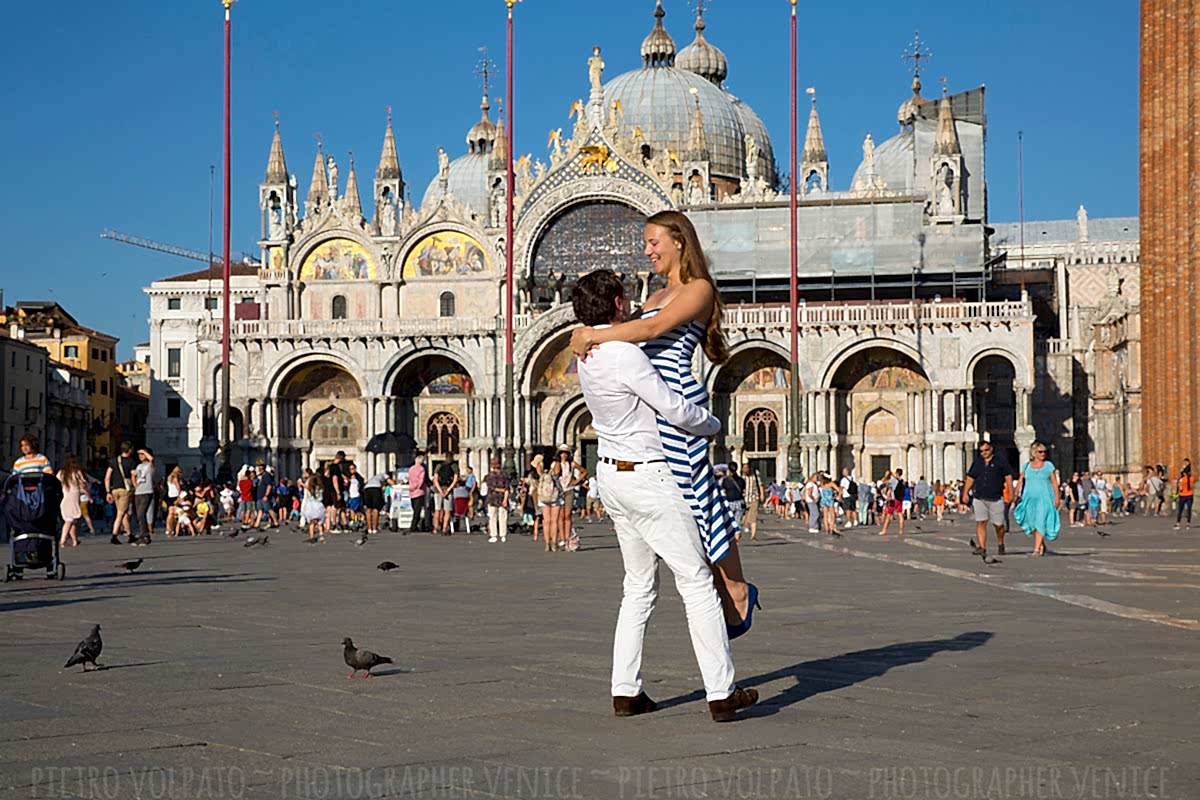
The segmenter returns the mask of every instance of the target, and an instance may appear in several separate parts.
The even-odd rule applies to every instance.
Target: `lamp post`
[[[231,12],[231,8],[235,0],[222,0],[225,14],[224,21],[224,107],[223,202],[222,277],[223,285],[222,322],[222,412],[221,429],[219,433],[222,463],[227,469],[230,465],[230,266],[231,174]]]
[[[798,213],[797,182],[798,178],[797,129],[798,88],[797,81],[797,19],[796,10],[797,0],[790,0],[791,10],[791,52],[790,183],[789,213],[790,221],[790,262],[789,285],[790,316],[790,390],[788,464],[788,479],[794,481],[802,479],[800,432],[801,424],[799,379],[798,290]]]
[[[513,133],[514,125],[513,84],[513,7],[518,0],[504,0],[507,8],[507,55],[506,100],[508,112],[506,119],[508,148],[506,156],[506,204],[505,249],[506,286],[505,297],[505,399],[504,414],[505,442],[503,470],[510,475],[516,473],[514,438],[514,412],[515,398],[513,352],[514,346],[513,291],[514,269],[514,196]]]

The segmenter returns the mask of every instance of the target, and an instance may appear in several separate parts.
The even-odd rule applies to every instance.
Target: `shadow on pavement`
[[[28,600],[0,603],[0,613],[14,611],[67,605],[113,599],[121,599],[131,597],[128,595],[111,595],[105,596],[60,599],[48,598],[40,600]]]
[[[883,675],[894,668],[922,662],[941,652],[970,650],[988,643],[995,634],[985,631],[974,631],[961,634],[950,639],[903,642],[868,650],[856,651],[828,658],[805,662],[772,672],[739,680],[737,685],[748,688],[790,677],[796,679],[796,684],[775,696],[761,698],[759,704],[744,713],[744,718],[769,716],[818,694],[838,690]],[[658,702],[659,709],[705,700],[705,692],[697,691],[681,696]]]
[[[760,704],[746,712],[746,717],[759,717],[772,715],[785,708],[819,694],[844,688],[883,675],[894,668],[922,662],[942,652],[970,650],[985,645],[995,636],[989,631],[972,631],[947,639],[902,642],[879,648],[847,653],[830,658],[800,663],[794,666],[741,681],[739,685],[751,687],[788,677],[796,678],[796,685],[785,690],[776,696],[763,699]]]
[[[153,661],[151,662],[142,662],[123,664],[105,665],[98,667],[95,671],[108,671],[129,668],[152,666],[169,663],[166,661]]]

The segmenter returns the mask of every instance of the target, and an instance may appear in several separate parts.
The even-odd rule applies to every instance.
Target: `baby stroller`
[[[63,497],[61,484],[53,475],[39,473],[34,475],[10,475],[4,484],[1,494],[5,518],[9,531],[9,557],[5,570],[5,582],[22,577],[25,570],[46,570],[46,578],[63,580],[67,569],[61,561],[57,528],[58,509]]]

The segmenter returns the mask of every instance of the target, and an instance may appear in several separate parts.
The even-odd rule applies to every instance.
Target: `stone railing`
[[[329,320],[243,320],[231,321],[231,337],[238,339],[284,339],[431,336],[457,336],[487,334],[504,330],[503,321],[495,318],[394,319]],[[221,322],[202,322],[200,334],[202,338],[220,339],[221,333]]]
[[[915,302],[837,303],[800,305],[799,310],[799,327],[858,326],[904,324],[945,324],[1027,320],[1033,315],[1029,303],[1018,301],[975,302],[956,301],[945,302]],[[472,318],[459,317],[422,319],[302,320],[231,320],[231,336],[236,339],[278,339],[443,336],[503,335],[506,323],[502,317]],[[725,311],[725,326],[731,329],[789,328],[791,319],[788,305],[729,305]],[[200,336],[206,339],[220,339],[221,323],[216,320],[201,322]],[[527,329],[540,314],[521,313],[514,316],[514,329],[518,334]]]
[[[1035,340],[1035,355],[1042,356],[1070,354],[1072,349],[1070,340],[1057,338],[1043,340]]]
[[[960,323],[1005,320],[1023,320],[1032,316],[1032,310],[1028,303],[1020,301],[972,302],[961,301],[940,302],[918,301],[897,303],[892,302],[801,305],[798,309],[798,327]],[[786,306],[747,306],[731,305],[725,309],[725,326],[732,328],[788,328],[791,322],[790,308]]]

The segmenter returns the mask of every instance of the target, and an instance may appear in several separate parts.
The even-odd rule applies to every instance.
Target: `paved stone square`
[[[381,535],[358,549],[347,535],[310,548],[295,531],[276,531],[265,550],[218,538],[158,540],[151,548],[115,547],[99,536],[64,554],[70,572],[64,584],[33,577],[0,587],[0,795],[5,797],[172,798],[546,797],[561,798],[1200,798],[1200,637],[1200,531],[1174,532],[1164,520],[1132,519],[1102,529],[1065,529],[1052,557],[1033,559],[1029,540],[1015,532],[1001,564],[986,565],[966,547],[969,523],[913,525],[904,539],[855,528],[836,541],[774,519],[743,550],[748,573],[761,587],[764,608],[751,634],[733,644],[740,682],[761,691],[761,704],[736,723],[714,724],[707,714],[678,596],[665,573],[662,599],[649,633],[644,672],[660,712],[632,719],[613,719],[608,691],[610,649],[621,578],[619,550],[609,524],[584,524],[582,552],[549,554],[522,536],[491,546],[480,536]],[[396,660],[368,680],[347,680],[339,643],[344,636]],[[85,674],[60,667],[94,622],[103,625],[105,670]],[[118,575],[117,561],[144,555],[142,571]],[[373,568],[386,558],[402,566],[387,575]]]

